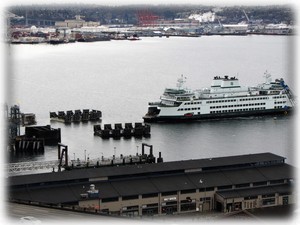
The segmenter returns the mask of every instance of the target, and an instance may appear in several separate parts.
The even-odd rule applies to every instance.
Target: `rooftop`
[[[42,183],[32,186],[30,185],[10,187],[9,198],[23,200],[57,204],[60,203],[70,203],[80,201],[80,194],[85,193],[89,190],[90,184],[94,184],[96,189],[99,190],[99,198],[110,198],[132,196],[146,194],[155,194],[176,191],[201,189],[207,192],[208,188],[234,185],[257,182],[276,181],[283,179],[289,179],[293,178],[293,167],[287,164],[278,164],[259,167],[232,169],[225,168],[212,171],[201,171],[189,173],[163,174],[155,174],[136,177],[130,177],[115,179],[98,181],[82,180],[77,180],[77,182],[68,183],[64,182],[49,185],[46,183]],[[255,189],[251,188],[247,193],[244,188],[235,188],[234,190],[222,191],[218,191],[219,194],[226,197],[235,195],[241,196],[245,193],[248,194]],[[262,192],[263,190],[274,191],[274,187],[266,186],[258,190]],[[78,170],[79,173],[85,170]],[[285,187],[282,191],[286,191]]]
[[[165,174],[181,174],[199,171],[213,171],[222,169],[222,170],[238,168],[250,168],[259,166],[280,164],[284,163],[285,158],[271,153],[259,153],[257,154],[251,154],[232,156],[213,158],[199,159],[169,162],[148,164],[124,165],[109,167],[92,168],[84,169],[76,169],[69,171],[65,171],[57,173],[49,173],[14,176],[8,178],[10,186],[22,186],[22,185],[46,183],[49,185],[51,183],[56,184],[62,182],[66,184],[80,181],[105,180],[109,180],[133,177],[141,177]],[[269,171],[267,176],[272,177],[273,172]],[[236,175],[231,179],[236,179],[240,175]],[[249,170],[248,173],[252,174]]]

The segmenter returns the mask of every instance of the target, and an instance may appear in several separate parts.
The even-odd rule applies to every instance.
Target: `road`
[[[37,223],[26,223],[29,224],[52,224],[55,222],[67,222],[66,224],[72,223],[73,225],[78,223],[83,224],[83,222],[94,222],[98,224],[103,224],[107,222],[114,223],[121,222],[126,219],[110,217],[98,215],[88,214],[63,210],[48,208],[33,206],[14,203],[6,203],[6,212],[3,212],[6,216],[5,224],[17,224],[21,223],[21,218],[26,216],[30,216],[35,218],[40,221]]]

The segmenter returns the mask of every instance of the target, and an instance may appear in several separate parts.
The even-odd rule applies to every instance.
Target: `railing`
[[[10,163],[5,165],[5,168],[8,173],[8,175],[30,171],[40,170],[45,169],[50,169],[57,168],[59,164],[59,160],[53,160],[51,161],[38,161],[28,162]]]

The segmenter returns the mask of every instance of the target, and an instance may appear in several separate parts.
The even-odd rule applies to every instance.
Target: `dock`
[[[94,135],[99,136],[104,139],[111,138],[115,138],[117,139],[122,137],[126,138],[137,137],[148,137],[150,136],[151,128],[149,124],[139,123],[134,123],[134,127],[132,123],[125,123],[124,128],[121,123],[115,123],[113,128],[111,124],[104,124],[104,126],[102,129],[101,125],[94,125]]]
[[[66,123],[79,122],[96,121],[100,120],[102,116],[102,112],[100,110],[96,110],[92,109],[93,110],[85,109],[81,110],[75,110],[74,112],[71,110],[66,111],[51,112],[50,113],[50,120],[52,121],[56,121]]]

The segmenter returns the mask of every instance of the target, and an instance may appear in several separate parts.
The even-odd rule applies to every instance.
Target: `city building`
[[[100,26],[100,22],[86,21],[81,18],[83,16],[77,15],[75,16],[75,20],[71,20],[59,21],[55,22],[55,27],[67,27],[72,29],[73,28],[89,27],[93,27]]]

